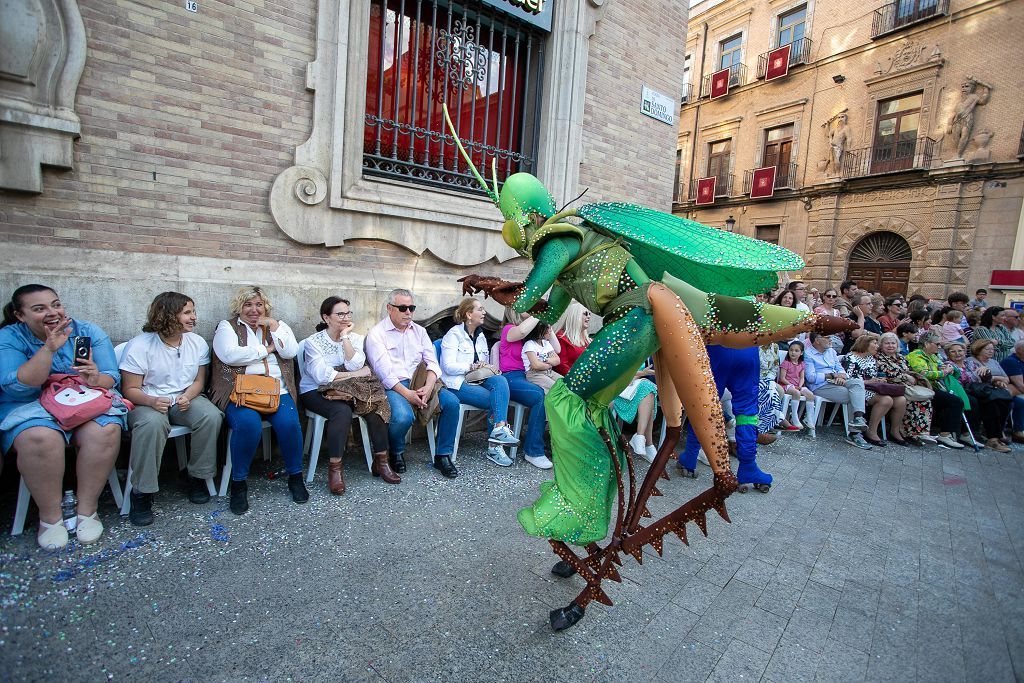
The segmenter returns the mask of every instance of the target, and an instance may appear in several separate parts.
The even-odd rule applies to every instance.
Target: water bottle
[[[65,493],[61,503],[61,508],[63,523],[69,533],[74,533],[77,525],[77,499],[73,490],[68,490]]]

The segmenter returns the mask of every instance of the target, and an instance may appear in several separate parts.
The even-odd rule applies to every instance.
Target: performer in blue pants
[[[766,493],[772,482],[772,476],[758,468],[756,461],[758,410],[758,389],[760,377],[760,365],[758,348],[734,349],[710,344],[707,349],[719,397],[727,388],[732,396],[732,409],[736,422],[737,455],[739,462],[736,474],[741,493],[750,487]],[[686,475],[695,477],[697,458],[700,446],[688,422],[685,449],[679,456],[679,465]]]

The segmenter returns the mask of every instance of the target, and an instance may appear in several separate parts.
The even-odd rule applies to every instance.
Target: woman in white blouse
[[[247,481],[250,466],[262,433],[262,420],[269,421],[277,438],[288,475],[288,486],[295,503],[306,503],[309,497],[302,478],[302,435],[296,406],[297,394],[292,360],[298,354],[298,344],[293,332],[286,323],[270,316],[272,305],[265,291],[257,286],[246,287],[240,290],[230,303],[232,318],[218,323],[213,342],[214,356],[210,392],[212,401],[225,412],[225,417],[231,429],[231,490],[229,506],[232,512],[240,515],[248,510]],[[268,375],[278,380],[281,394],[278,410],[271,414],[261,414],[252,409],[238,406],[229,400],[237,374]]]
[[[488,342],[481,327],[486,314],[482,304],[478,299],[464,298],[453,315],[457,324],[448,331],[441,341],[441,357],[439,361],[442,373],[441,380],[459,399],[462,403],[489,411],[489,423],[492,427],[489,436],[487,457],[497,465],[507,467],[513,464],[503,448],[505,444],[517,444],[518,440],[513,434],[507,422],[509,387],[506,379],[499,374],[496,366],[490,363]],[[482,374],[495,373],[480,380],[466,381],[467,374],[479,370]]]
[[[328,419],[325,430],[329,459],[328,488],[332,494],[342,495],[345,491],[342,463],[353,414],[353,406],[350,402],[327,399],[316,389],[337,380],[370,375],[364,350],[364,337],[353,331],[352,314],[349,301],[334,295],[324,300],[320,307],[321,322],[316,326],[317,332],[303,342],[304,353],[300,391],[300,398],[305,408]],[[388,462],[388,435],[387,426],[376,412],[364,414],[374,454],[373,472],[388,483],[400,483],[400,477],[392,471]]]

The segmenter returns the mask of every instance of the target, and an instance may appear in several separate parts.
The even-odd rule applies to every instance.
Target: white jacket
[[[464,324],[459,324],[451,328],[443,338],[441,344],[441,356],[439,360],[442,373],[441,379],[445,386],[457,391],[463,384],[465,375],[469,372],[474,361],[473,342],[466,330]],[[476,337],[476,351],[479,361],[489,363],[489,350],[487,341],[485,336],[481,334]]]

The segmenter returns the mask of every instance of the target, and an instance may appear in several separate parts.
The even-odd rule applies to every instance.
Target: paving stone
[[[817,681],[863,681],[867,678],[868,656],[865,651],[852,646],[841,640],[835,640],[830,636],[823,649],[815,675]]]
[[[809,579],[805,585],[799,602],[799,606],[819,613],[829,618],[833,616],[838,605],[841,592]]]
[[[731,683],[737,681],[759,681],[770,660],[770,654],[739,640],[734,640],[729,645],[707,679],[707,683]]]

